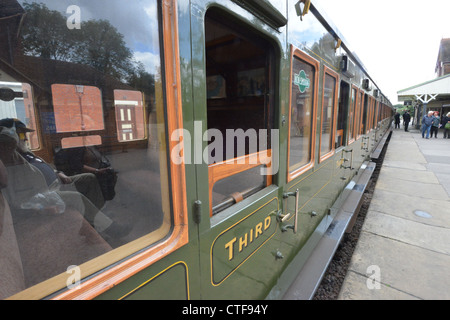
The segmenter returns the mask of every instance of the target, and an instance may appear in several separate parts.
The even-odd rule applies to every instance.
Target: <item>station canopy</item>
[[[426,104],[434,100],[446,100],[450,99],[450,74],[444,76],[401,90],[397,92],[398,97],[398,101],[405,101],[418,100],[425,104]]]

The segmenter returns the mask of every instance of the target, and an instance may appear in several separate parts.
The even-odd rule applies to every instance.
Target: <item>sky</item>
[[[431,80],[436,78],[435,69],[441,38],[450,38],[450,0],[444,0],[317,0],[312,0],[313,4],[317,3],[324,11],[347,41],[347,45],[351,51],[355,52],[367,69],[371,77],[383,93],[394,105],[398,103],[397,91]]]

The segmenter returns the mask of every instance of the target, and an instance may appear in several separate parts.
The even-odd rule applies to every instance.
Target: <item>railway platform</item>
[[[450,139],[442,139],[442,130],[438,134],[438,138],[423,139],[418,129],[405,132],[402,128],[393,130],[392,134],[359,239],[338,298],[340,300],[446,300],[450,298]]]

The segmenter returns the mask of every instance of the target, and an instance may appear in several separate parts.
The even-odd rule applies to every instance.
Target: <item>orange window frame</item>
[[[312,168],[313,168],[315,159],[315,140],[316,134],[317,100],[319,80],[320,62],[293,45],[291,45],[291,58],[290,77],[289,102],[288,114],[289,112],[288,123],[288,133],[287,156],[287,181],[290,182]],[[293,66],[294,56],[309,64],[315,68],[314,79],[313,78],[314,84],[313,97],[311,121],[311,127],[310,156],[310,162],[290,172],[290,147],[291,135],[290,131],[291,123],[292,91],[293,71]]]
[[[349,139],[348,144],[350,144],[356,141],[358,135],[357,130],[357,122],[358,110],[357,112],[358,105],[359,93],[358,89],[355,85],[351,85],[351,97],[353,96],[353,92],[355,92],[355,97],[351,107],[353,112],[353,121],[348,125],[352,126],[352,136],[349,135]]]
[[[355,121],[357,121],[356,126],[357,124],[356,131],[357,129],[356,135],[357,133],[357,139],[361,137],[362,133],[362,120],[364,100],[364,92],[360,89],[359,88],[358,95],[358,102],[357,106],[358,112],[357,117]]]
[[[368,106],[366,122],[366,134],[369,133],[369,132],[371,128],[371,118],[373,106],[373,98],[370,96],[368,96]]]
[[[92,299],[146,268],[188,243],[188,225],[185,169],[184,164],[176,164],[170,160],[170,177],[168,181],[173,191],[171,197],[173,212],[173,227],[171,232],[165,240],[155,244],[130,258],[87,280],[82,282],[79,289],[68,290],[54,297],[55,300],[74,299]],[[181,83],[178,38],[177,5],[175,0],[163,0],[162,7],[162,20],[163,44],[161,49],[164,53],[164,66],[166,79],[164,84],[166,92],[165,100],[167,107],[167,129],[169,133],[181,128],[183,121],[182,116]],[[170,151],[180,142],[168,140]],[[163,32],[172,30],[174,32]]]
[[[323,74],[322,89],[322,103],[321,124],[319,142],[319,164],[333,155],[335,151],[335,146],[334,142],[336,137],[336,130],[337,114],[338,98],[339,74],[335,72],[327,66],[324,66]],[[321,153],[323,126],[323,113],[325,93],[325,79],[327,74],[335,79],[335,81],[332,117],[333,117],[330,130],[331,135],[330,140],[331,138],[331,150],[322,155]]]
[[[374,97],[372,97],[372,104],[370,118],[370,125],[369,130],[372,130],[374,128],[373,123],[374,118],[375,114],[376,105],[376,101]]]
[[[266,187],[272,185],[272,167],[271,169],[272,161],[272,148],[254,153],[216,163],[208,166],[209,194],[210,217],[213,217],[212,202],[212,194],[213,188],[216,182],[240,173],[262,165],[268,164],[268,174],[266,177]],[[237,203],[244,199],[240,193],[241,192],[237,192],[232,195],[236,202]]]
[[[359,132],[360,130],[360,135],[363,135],[367,132],[363,132],[364,128],[365,129],[363,125],[364,119],[364,111],[366,100],[365,95],[366,95],[364,91],[362,89],[361,92],[362,100],[361,98],[360,121],[360,125]],[[369,96],[367,99],[369,100]],[[366,116],[367,118],[367,113]]]

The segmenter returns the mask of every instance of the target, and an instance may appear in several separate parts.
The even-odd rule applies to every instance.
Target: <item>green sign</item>
[[[301,70],[299,74],[294,74],[294,84],[297,85],[301,93],[304,93],[310,86],[310,82],[312,82],[308,78],[304,70]]]

